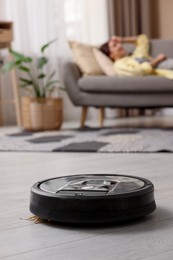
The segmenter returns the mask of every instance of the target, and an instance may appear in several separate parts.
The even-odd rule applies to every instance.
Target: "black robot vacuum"
[[[95,174],[91,175],[78,175],[66,176],[49,179],[44,180],[34,184],[31,189],[30,207],[30,211],[34,214],[44,219],[68,223],[105,223],[125,221],[131,220],[142,217],[154,211],[156,208],[154,197],[154,186],[149,180],[139,177],[124,175],[116,175]]]

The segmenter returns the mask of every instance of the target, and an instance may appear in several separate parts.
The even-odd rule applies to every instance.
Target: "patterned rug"
[[[33,133],[24,131],[12,132],[0,135],[0,151],[17,151],[40,152],[90,152],[109,153],[113,153],[144,152],[173,152],[173,129],[156,129],[124,128],[86,128],[83,130],[79,130],[77,129],[46,132],[37,132]]]

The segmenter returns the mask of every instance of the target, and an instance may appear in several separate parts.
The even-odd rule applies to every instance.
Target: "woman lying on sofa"
[[[173,59],[169,59],[163,54],[159,54],[156,58],[152,58],[149,54],[149,40],[146,35],[143,34],[136,37],[122,37],[114,36],[106,43],[101,46],[100,49],[103,52],[108,56],[114,61],[114,67],[116,75],[123,76],[133,76],[148,75],[155,74],[161,76],[166,77],[173,80],[173,71],[169,70],[173,68]],[[124,47],[123,48],[123,43],[135,43],[136,47],[133,53],[130,55],[127,54]]]

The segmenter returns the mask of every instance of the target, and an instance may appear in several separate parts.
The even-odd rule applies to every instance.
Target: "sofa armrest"
[[[63,78],[66,89],[69,96],[69,97],[74,105],[78,105],[78,101],[80,98],[80,90],[78,86],[78,80],[82,75],[82,74],[80,70],[77,65],[73,62],[67,62],[66,64],[65,62],[63,73]]]

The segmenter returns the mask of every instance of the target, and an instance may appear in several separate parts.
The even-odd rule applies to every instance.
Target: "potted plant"
[[[55,89],[62,90],[62,85],[60,81],[55,79],[55,70],[48,74],[46,71],[46,67],[48,63],[48,59],[45,55],[45,50],[56,40],[53,40],[43,45],[40,49],[40,56],[35,59],[24,55],[11,49],[9,50],[13,58],[13,60],[5,63],[2,68],[2,72],[7,72],[13,69],[17,69],[21,71],[24,76],[19,77],[19,86],[27,91],[31,93],[31,96],[22,97],[22,122],[24,128],[28,130],[47,130],[60,129],[62,122],[62,109],[63,101],[61,97],[55,98],[51,96]]]

